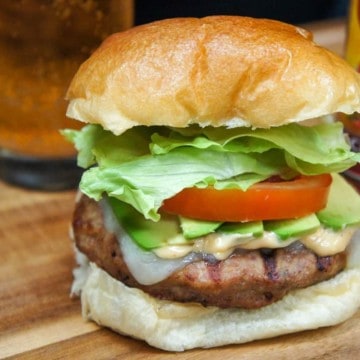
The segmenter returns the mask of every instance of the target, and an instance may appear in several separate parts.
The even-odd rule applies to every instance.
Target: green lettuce
[[[157,212],[164,200],[173,196],[183,189],[197,184],[204,187],[211,185],[216,186],[218,180],[231,179],[239,174],[250,173],[259,174],[267,177],[281,172],[283,165],[281,160],[278,165],[274,164],[261,163],[257,157],[246,154],[242,154],[211,151],[204,152],[201,149],[183,148],[175,149],[167,154],[155,156],[149,155],[140,157],[132,161],[117,165],[102,167],[93,167],[84,173],[80,185],[81,189],[92,198],[99,200],[104,192],[111,196],[130,204],[148,219],[159,220],[160,216]],[[237,184],[241,188],[241,180]]]
[[[154,154],[163,154],[181,146],[187,146],[204,149],[215,149],[222,151],[248,153],[252,152],[263,153],[271,149],[278,148],[283,150],[287,166],[305,175],[315,175],[321,173],[337,172],[342,171],[350,167],[360,160],[360,154],[351,153],[349,145],[342,133],[343,128],[341,122],[337,122],[308,127],[302,126],[296,123],[269,129],[260,129],[252,130],[248,128],[225,129],[221,128],[204,128],[201,133],[194,137],[185,136],[186,132],[182,128],[179,133],[175,131],[167,137],[153,134],[151,148]]]
[[[140,127],[128,130],[124,136],[116,136],[109,131],[104,130],[100,125],[86,125],[80,131],[67,129],[62,132],[65,137],[74,144],[78,152],[78,156],[77,161],[79,166],[83,168],[87,168],[95,164],[104,167],[111,166],[135,159],[141,156],[149,153],[149,147],[150,137],[152,133],[148,128]]]
[[[213,186],[218,189],[229,188],[238,188],[244,190],[255,183],[277,174],[285,179],[301,174],[316,174],[342,171],[360,161],[360,155],[352,152],[342,133],[341,123],[332,123],[309,127],[294,124],[268,129],[258,129],[240,128],[236,129],[191,127],[187,129],[170,129],[163,127],[137,127],[129,130],[120,136],[116,136],[110,132],[102,129],[99,125],[87,125],[80,131],[68,130],[64,132],[65,136],[74,143],[79,152],[78,161],[79,165],[89,169],[84,172],[80,185],[81,190],[89,196],[97,200],[106,194],[131,205],[147,219],[157,221],[160,217],[158,211],[165,199],[171,197],[185,188],[195,186],[200,187]]]

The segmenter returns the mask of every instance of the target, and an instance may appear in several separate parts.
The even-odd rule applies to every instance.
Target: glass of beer
[[[66,141],[60,133],[60,129],[78,127],[78,123],[65,117],[67,103],[64,99],[67,88],[79,65],[99,46],[103,39],[112,33],[124,30],[133,25],[133,0],[11,0],[13,1],[0,1],[0,178],[10,183],[30,188],[49,190],[57,190],[77,187],[81,173],[76,164],[75,151],[72,145]]]

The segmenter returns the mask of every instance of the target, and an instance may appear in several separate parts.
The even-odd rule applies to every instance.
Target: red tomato
[[[214,221],[237,222],[297,218],[311,214],[322,209],[326,206],[328,194],[332,179],[328,173],[323,175],[309,176],[304,176],[290,181],[268,182],[261,182],[250,187],[246,192],[238,189],[231,189],[217,190],[213,187],[203,188],[186,188],[173,197],[165,200],[162,207],[163,211],[194,219]]]

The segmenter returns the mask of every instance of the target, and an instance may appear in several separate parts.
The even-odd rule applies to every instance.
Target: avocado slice
[[[251,221],[253,222],[235,223],[225,223],[218,229],[218,233],[219,232],[227,234],[232,234],[251,235],[255,237],[258,237],[262,235],[264,230],[262,221]]]
[[[300,236],[315,231],[322,224],[335,230],[339,230],[349,225],[360,224],[360,197],[356,190],[341,176],[337,174],[332,174],[333,182],[331,186],[327,205],[325,209],[320,211],[316,214],[312,214],[303,218],[271,221],[260,221],[241,223],[229,223],[202,221],[166,214],[162,214],[160,222],[155,222],[144,219],[143,215],[138,212],[131,206],[119,200],[109,197],[108,200],[116,217],[126,231],[140,247],[149,250],[172,243],[185,244],[191,243],[191,239],[209,234],[215,231],[220,233],[252,235],[257,238],[262,235],[264,231],[271,231],[275,233],[283,240],[293,236]]]
[[[281,220],[271,221],[264,221],[264,226],[265,230],[274,232],[280,239],[285,240],[289,238],[294,236],[298,236],[313,232],[315,230],[320,226],[320,222],[315,214],[311,214],[311,215],[296,219]]]
[[[137,211],[130,205],[109,196],[108,201],[117,219],[124,229],[135,242],[141,247],[147,250],[149,250],[166,245],[168,241],[178,236],[181,232],[179,225],[178,218],[172,215],[162,215],[161,220],[157,222],[150,220],[146,220],[142,214]],[[186,239],[182,236],[183,242],[186,243]]]
[[[188,239],[192,239],[198,237],[214,232],[222,223],[222,222],[205,221],[192,219],[180,216],[179,218],[180,222],[180,226],[182,230],[184,237]]]
[[[333,179],[326,208],[318,212],[317,215],[321,223],[335,230],[339,230],[349,225],[354,225],[360,223],[360,197],[356,190],[339,174],[332,174],[332,179]]]

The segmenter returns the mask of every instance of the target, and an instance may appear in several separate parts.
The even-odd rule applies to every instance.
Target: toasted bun
[[[127,287],[93,264],[88,264],[85,255],[77,254],[82,267],[75,270],[74,292],[81,292],[81,297],[83,316],[120,333],[144,340],[152,346],[170,351],[180,351],[200,347],[206,348],[230,344],[242,343],[300,331],[338,324],[351,317],[360,306],[360,232],[353,241],[349,251],[350,255],[347,267],[344,271],[332,279],[307,288],[294,291],[276,303],[256,310],[222,309],[211,307],[207,308],[197,304],[183,304],[155,299],[138,289]]]
[[[234,127],[245,126],[265,128],[317,117],[336,112],[352,113],[360,110],[360,77],[346,62],[327,50],[313,43],[311,34],[304,29],[271,20],[229,16],[213,16],[200,19],[194,18],[182,18],[159,21],[110,36],[93,55],[82,65],[71,83],[66,97],[70,101],[67,113],[69,117],[86,122],[97,123],[117,134],[137,125],[162,125],[176,127],[185,127],[191,124]]]

